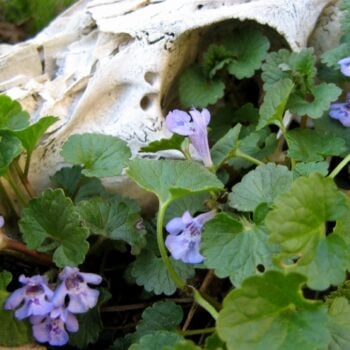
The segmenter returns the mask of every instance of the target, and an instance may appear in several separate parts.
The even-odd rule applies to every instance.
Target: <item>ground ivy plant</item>
[[[261,27],[243,23],[223,40],[211,43],[181,75],[178,82],[179,104],[165,113],[164,127],[172,134],[171,138],[154,141],[133,155],[126,142],[115,136],[89,133],[71,136],[62,147],[61,155],[66,165],[50,177],[52,186],[37,194],[30,185],[31,156],[47,130],[58,120],[46,115],[34,124],[19,103],[4,95],[0,96],[0,196],[1,200],[0,235],[0,304],[0,345],[7,347],[37,342],[46,346],[83,349],[140,350],[311,349],[348,349],[350,340],[350,208],[348,163],[350,159],[350,91],[347,91],[350,74],[349,39],[350,1],[342,2],[342,35],[340,45],[318,57],[310,47],[296,53],[283,46],[276,50]],[[154,208],[141,208],[136,200],[107,190],[102,179],[121,175],[156,201]],[[174,159],[164,159],[162,151],[173,151]]]

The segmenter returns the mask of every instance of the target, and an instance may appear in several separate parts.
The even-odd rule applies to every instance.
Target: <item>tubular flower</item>
[[[166,226],[166,229],[169,233],[165,241],[166,246],[175,260],[181,260],[186,263],[200,263],[205,259],[199,252],[201,237],[201,233],[204,223],[212,219],[215,215],[215,211],[211,211],[206,213],[201,214],[193,218],[187,210],[182,216],[170,220]]]
[[[342,74],[349,77],[350,75],[350,57],[346,57],[338,61],[339,66],[340,64],[340,69]]]
[[[96,285],[100,284],[102,280],[102,277],[96,274],[90,273],[81,273],[78,268],[72,267],[65,267],[63,271],[60,273],[59,278],[62,282],[57,288],[52,299],[52,303],[56,306],[64,306],[66,295],[69,299],[67,310],[73,313],[83,313],[94,307],[97,303],[99,292],[100,291],[89,288],[88,283]]]
[[[174,110],[168,113],[166,117],[165,124],[168,130],[174,133],[184,136],[188,136],[193,146],[202,160],[205,166],[209,167],[213,166],[209,148],[207,127],[210,121],[210,114],[207,109],[203,109],[201,112],[195,109],[189,110],[189,114],[183,111],[179,110]]]
[[[334,119],[338,120],[342,125],[346,127],[350,127],[350,93],[347,94],[346,102],[344,103],[332,103],[329,111],[329,116]]]
[[[47,342],[53,346],[60,346],[64,345],[69,341],[69,337],[66,331],[73,332],[78,332],[79,326],[76,316],[63,307],[59,307],[54,309],[46,316],[33,316],[29,319],[32,325],[33,337],[39,342],[43,343]]]
[[[47,286],[47,278],[39,275],[34,276],[29,278],[22,275],[18,279],[24,286],[16,290],[9,296],[4,305],[5,310],[11,310],[16,309],[18,306],[23,305],[15,311],[15,317],[20,320],[21,320],[32,315],[36,316],[40,316],[48,314],[52,310],[53,306],[50,300],[53,295],[53,291]]]

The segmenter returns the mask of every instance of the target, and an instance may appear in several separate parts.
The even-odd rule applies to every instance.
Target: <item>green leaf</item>
[[[329,315],[329,323],[328,328],[330,332],[331,336],[331,341],[328,346],[329,350],[350,350],[350,306],[348,300],[344,297],[336,297],[330,304],[328,313]]]
[[[306,162],[312,162],[323,161],[326,156],[338,156],[344,154],[346,151],[346,147],[345,142],[342,138],[329,134],[323,132],[310,129],[302,129],[298,128],[287,132],[288,152],[288,156],[295,160]]]
[[[211,150],[211,154],[214,164],[219,167],[221,165],[228,159],[233,156],[235,152],[239,146],[239,135],[241,130],[242,124],[237,124],[234,128],[230,129],[224,136],[215,143]]]
[[[233,61],[233,57],[230,51],[223,46],[214,44],[209,47],[203,56],[203,62],[202,64],[205,75],[212,79],[213,79],[217,72],[224,68],[225,66]]]
[[[329,165],[327,161],[323,161],[319,162],[312,162],[302,163],[304,162],[297,163],[293,170],[294,176],[294,177],[307,176],[314,172],[316,172],[324,176],[328,175],[328,169]]]
[[[79,213],[70,199],[65,196],[62,190],[58,189],[55,190],[49,189],[43,192],[39,197],[31,200],[28,206],[23,211],[19,224],[25,242],[28,248],[46,252],[49,247],[54,249],[53,260],[58,267],[72,266],[76,266],[82,263],[88,250],[89,246],[86,240],[89,231],[81,226]]]
[[[336,136],[341,138],[345,141],[346,145],[346,150],[345,154],[350,152],[350,132],[349,128],[344,127],[339,121],[332,119],[327,115],[325,114],[322,118],[315,120],[314,121],[316,130],[324,134],[327,134],[331,136]]]
[[[330,106],[331,102],[335,101],[342,94],[342,90],[332,83],[322,83],[318,85],[311,87],[310,91],[312,95],[312,101],[310,102],[306,100],[304,96],[301,96],[297,94],[292,94],[289,99],[287,108],[293,113],[302,116],[306,115],[311,118],[316,119],[321,118],[324,112],[328,110]]]
[[[288,101],[293,90],[294,86],[293,82],[289,79],[284,79],[278,81],[272,85],[266,93],[262,104],[260,107],[260,119],[258,124],[257,129],[260,129],[268,125],[274,124],[278,126],[282,125],[282,120],[285,112]]]
[[[101,235],[111,239],[124,241],[130,245],[132,249],[132,254],[139,254],[141,250],[146,244],[145,236],[146,232],[143,228],[139,228],[138,224],[142,221],[138,204],[134,200],[115,195],[112,198],[104,199],[96,197],[79,203],[78,209],[86,227],[94,234]]]
[[[298,349],[303,350],[317,349],[325,346],[330,340],[330,335],[327,326],[327,316],[325,307],[321,303],[308,300],[303,297],[301,288],[305,281],[305,277],[295,273],[286,275],[275,271],[269,271],[263,275],[251,277],[243,282],[242,287],[231,291],[224,300],[223,307],[219,314],[217,322],[217,330],[220,337],[226,342],[228,350],[238,349],[243,350],[249,349],[290,350]]]
[[[270,46],[268,39],[262,34],[260,30],[252,28],[243,28],[238,30],[237,30],[228,38],[223,42],[223,46],[232,54],[233,58],[232,63],[228,62],[227,68],[229,73],[239,79],[249,78],[253,76],[256,70],[260,68]]]
[[[251,132],[240,140],[240,145],[239,150],[244,153],[248,155],[257,159],[262,160],[275,151],[277,144],[276,134],[272,133],[267,127],[254,132]],[[248,168],[252,166],[251,162],[244,159],[235,158],[231,160],[230,159],[229,164],[237,170],[244,168]],[[243,134],[243,129],[240,133]]]
[[[96,134],[77,134],[70,137],[63,147],[61,153],[62,157],[69,163],[77,165],[81,165],[85,168],[82,172],[85,176],[107,177],[120,175],[127,162],[131,155],[130,150],[126,142],[116,137],[110,135]]]
[[[65,195],[69,197],[77,203],[82,200],[85,200],[97,196],[106,196],[107,192],[103,186],[100,179],[93,177],[87,177],[81,174],[82,168],[79,166],[75,166],[71,167],[66,167],[62,168],[58,171],[52,176],[50,178],[54,186],[58,187],[63,189]]]
[[[13,311],[4,310],[3,306],[6,300],[10,294],[6,290],[7,285],[11,282],[12,276],[10,272],[6,271],[2,271],[0,274],[0,325],[1,323],[0,332],[0,346],[6,347],[6,349],[25,344],[33,342],[31,335],[31,330],[28,323],[25,321],[20,321],[16,320],[14,316]]]
[[[204,265],[211,269],[215,269],[215,273],[219,278],[229,277],[231,281],[235,286],[239,286],[244,279],[253,275],[260,274],[259,269],[268,270],[274,267],[272,260],[272,256],[276,251],[276,246],[268,242],[268,235],[263,227],[247,222],[243,224],[226,214],[217,214],[215,218],[206,224],[202,235],[201,252],[205,258]]]
[[[344,58],[349,56],[350,48],[350,43],[346,42],[345,42],[334,48],[325,52],[321,55],[321,59],[322,63],[323,63],[329,67],[331,67],[339,70],[340,68],[340,64],[339,66],[338,61]]]
[[[180,341],[184,340],[182,336],[178,335],[177,333],[166,331],[159,331],[143,336],[137,344],[134,344],[129,347],[129,350],[153,350],[157,349],[162,350],[167,346],[172,346],[176,345]]]
[[[34,149],[48,128],[58,120],[59,118],[51,116],[47,116],[42,118],[36,123],[29,126],[24,129],[17,131],[13,132],[16,137],[21,140],[21,143],[28,153],[32,153]]]
[[[151,252],[146,250],[140,254],[132,264],[131,273],[138,285],[143,286],[146,291],[155,293],[157,295],[163,294],[172,295],[176,290],[176,286],[169,274],[168,271],[161,258]],[[191,278],[194,274],[194,270],[192,266],[179,261],[171,259],[172,265],[181,278],[184,280]]]
[[[224,185],[210,171],[198,163],[193,161],[171,160],[153,160],[136,158],[130,161],[127,172],[128,176],[136,182],[140,187],[157,195],[159,199],[162,203],[178,198],[191,193],[199,192],[220,190]]]
[[[292,80],[295,85],[296,90],[305,93],[314,83],[314,79],[316,74],[315,59],[312,48],[302,49],[300,52],[291,52],[285,49],[281,49],[277,52],[273,52],[268,55],[265,62],[262,66],[262,78],[264,82],[264,90],[268,91],[275,82],[288,78]]]
[[[285,268],[291,271],[299,271],[308,277],[308,286],[313,289],[322,290],[327,288],[330,284],[337,285],[344,280],[349,258],[349,251],[341,235],[331,233],[326,235],[326,221],[334,221],[342,217],[347,210],[344,194],[340,192],[332,179],[324,178],[319,173],[314,173],[307,177],[301,177],[294,181],[289,191],[281,194],[274,202],[275,209],[268,213],[264,223],[271,234],[271,241],[279,243],[281,248],[281,258],[292,258],[295,262],[291,264],[286,264]]]
[[[193,67],[186,69],[182,74],[179,81],[178,90],[180,101],[184,108],[199,107],[203,108],[211,104],[215,104],[218,100],[224,96],[225,85],[222,81],[217,79],[213,80],[207,79],[200,68],[201,67],[193,66]]]
[[[181,307],[173,302],[168,301],[154,303],[151,307],[146,308],[142,314],[142,318],[136,327],[136,335],[137,339],[138,339],[147,334],[157,331],[175,331],[176,329],[182,321],[183,317],[183,312]]]
[[[102,288],[99,298],[97,306],[93,308],[82,314],[76,315],[78,320],[79,326],[78,332],[69,334],[69,344],[76,347],[80,349],[85,349],[89,346],[87,345],[96,343],[99,338],[100,334],[103,330],[103,324],[101,319],[100,312],[101,305],[107,301],[111,298],[111,294],[106,290]]]
[[[207,210],[205,204],[209,199],[209,194],[204,192],[205,193],[197,193],[188,195],[177,199],[170,204],[167,210],[164,219],[165,224],[172,219],[176,217],[182,216],[185,211],[189,211],[192,216],[197,212],[203,212]]]
[[[182,151],[182,144],[185,138],[180,135],[174,134],[168,139],[163,139],[154,141],[150,143],[146,146],[140,148],[139,152],[156,152],[164,150],[177,150]]]
[[[13,100],[9,97],[4,95],[0,95],[0,130],[18,130],[26,128],[29,124],[29,114],[25,111],[23,111],[21,106],[18,102]]]
[[[228,197],[228,202],[231,207],[241,211],[249,211],[253,212],[261,203],[266,203],[270,205],[279,194],[288,191],[293,181],[293,173],[284,166],[270,163],[268,164],[259,166],[244,176],[240,183],[233,186],[232,191]]]
[[[7,172],[8,168],[14,159],[16,159],[21,153],[22,149],[20,140],[14,136],[9,133],[4,131],[0,131],[0,176],[3,176]]]
[[[202,348],[194,344],[192,341],[188,340],[183,340],[179,342],[172,346],[166,346],[162,349],[165,350],[201,350]]]
[[[216,332],[206,338],[205,343],[205,350],[226,350],[226,347],[224,343],[219,337]]]

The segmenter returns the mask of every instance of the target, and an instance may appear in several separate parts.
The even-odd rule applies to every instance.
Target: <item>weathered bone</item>
[[[80,0],[33,39],[14,46],[0,45],[0,91],[20,101],[24,107],[31,112],[33,121],[45,115],[59,115],[60,121],[52,126],[48,135],[33,155],[30,177],[35,189],[39,190],[48,185],[50,175],[63,165],[59,152],[62,145],[72,133],[95,132],[115,135],[127,140],[134,154],[146,143],[167,135],[163,127],[163,113],[171,103],[173,83],[180,72],[194,60],[202,48],[217,36],[229,31],[241,21],[251,20],[271,28],[283,38],[294,51],[304,48],[318,21],[317,35],[313,43],[319,50],[336,41],[339,33],[336,2],[331,0],[137,0]],[[131,188],[124,185],[124,177],[110,179],[113,187]],[[320,14],[327,8],[326,15],[319,19]]]

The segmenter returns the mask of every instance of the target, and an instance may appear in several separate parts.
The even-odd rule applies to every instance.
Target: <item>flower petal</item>
[[[176,236],[172,235],[168,235],[166,238],[165,243],[166,246],[175,260],[182,260],[183,257],[186,256],[190,243],[190,239],[188,239],[188,235],[181,234],[181,235]]]
[[[77,319],[74,314],[73,314],[69,312],[68,313],[66,318],[66,322],[65,322],[67,330],[70,332],[77,332],[79,329],[79,324]]]
[[[62,306],[64,305],[65,299],[66,296],[68,292],[64,282],[62,282],[56,289],[53,295],[52,300],[53,305],[57,307]]]
[[[23,287],[16,290],[9,296],[4,305],[4,309],[7,310],[12,310],[16,308],[21,304],[24,299],[25,295],[25,287]]]
[[[80,273],[82,272],[78,273],[82,276],[86,283],[88,283],[96,285],[100,284],[102,281],[102,277],[100,275],[92,273]]]
[[[183,111],[179,110],[176,110],[169,112],[165,120],[165,125],[168,130],[172,132],[183,136],[187,136],[192,135],[194,131],[194,127],[189,114]]]
[[[178,234],[184,230],[186,226],[182,218],[178,217],[176,218],[174,218],[171,220],[166,224],[166,229],[169,233],[173,235],[177,235]]]
[[[346,57],[338,61],[339,66],[340,64],[340,69],[343,75],[348,76],[350,76],[350,57]]]
[[[32,328],[33,337],[39,342],[42,343],[48,342],[49,340],[49,333],[48,324],[46,320],[45,322],[37,324],[34,324]]]

